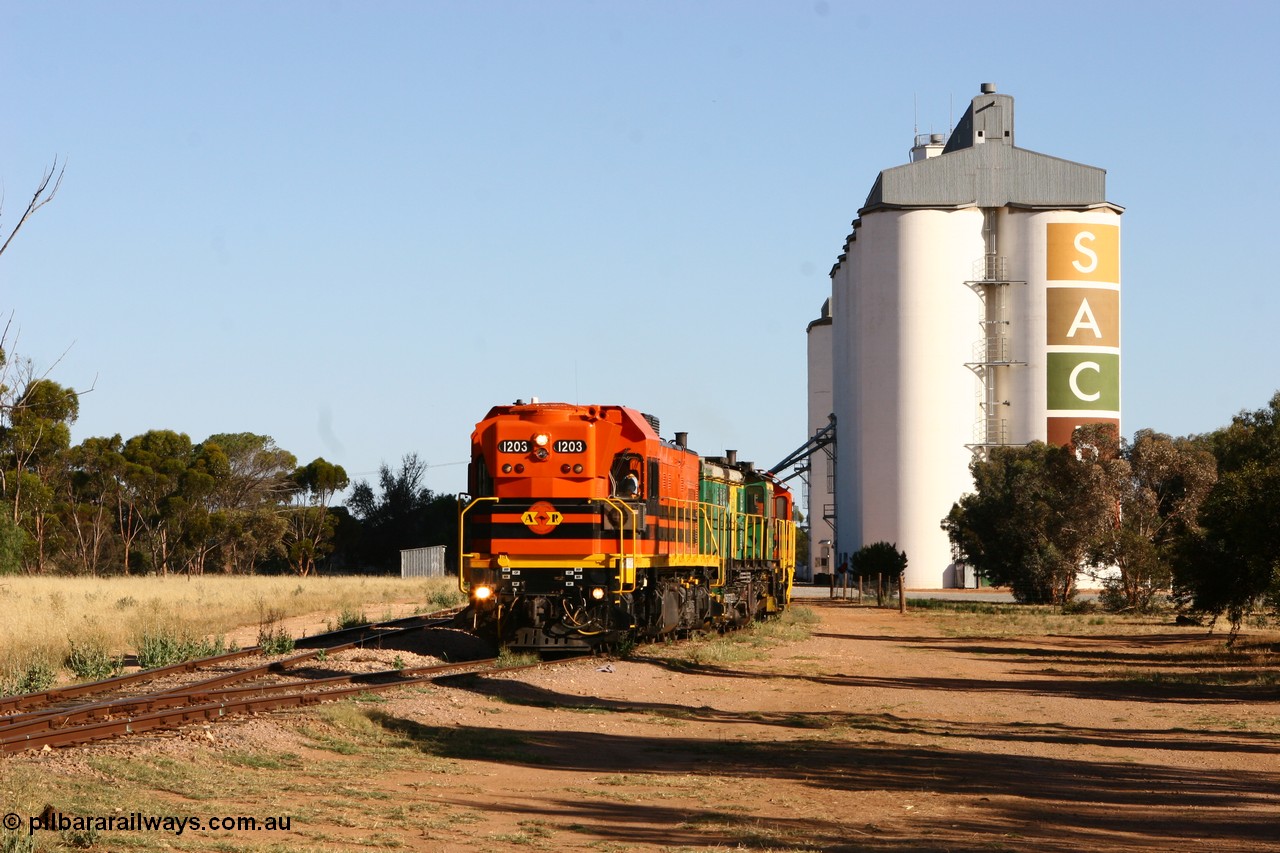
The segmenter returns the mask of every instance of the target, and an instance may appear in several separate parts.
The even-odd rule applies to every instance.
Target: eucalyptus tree
[[[1172,579],[1172,557],[1180,541],[1198,529],[1198,511],[1217,479],[1217,465],[1207,443],[1193,438],[1175,438],[1147,429],[1137,431],[1132,442],[1120,442],[1106,482],[1116,506],[1115,523],[1103,527],[1092,558],[1095,565],[1116,569],[1105,580],[1104,600],[1112,607],[1141,611],[1149,608],[1157,594],[1170,590]]]
[[[1114,505],[1105,486],[1103,468],[1083,463],[1073,448],[1034,442],[1027,446],[993,447],[988,458],[975,460],[970,467],[974,478],[975,492],[962,496],[942,523],[958,555],[994,585],[1009,586],[1019,602],[1065,604],[1074,596],[1077,576],[1088,564],[1091,550],[1104,527],[1114,518]]]
[[[188,435],[168,430],[152,430],[125,441],[122,453],[126,463],[122,479],[122,499],[131,518],[136,519],[149,566],[155,572],[167,574],[174,569],[174,534],[172,520],[181,511],[179,489],[184,474],[191,461],[193,447]]]
[[[220,446],[210,441],[193,447],[188,464],[179,476],[177,492],[168,499],[165,508],[172,537],[171,541],[177,554],[179,564],[188,574],[203,574],[209,557],[219,546],[226,536],[229,520],[219,504],[219,494],[230,477],[230,462]]]
[[[66,388],[46,378],[31,378],[26,381],[22,390],[4,410],[0,419],[0,451],[3,455],[3,464],[0,468],[0,481],[9,500],[14,521],[19,522],[23,515],[23,488],[50,470],[57,458],[70,447],[70,426],[77,419],[79,412],[79,398],[73,389]]]
[[[117,435],[110,438],[90,437],[68,451],[66,476],[62,479],[62,494],[60,520],[65,532],[65,552],[67,560],[81,574],[98,575],[124,563],[123,556],[128,553],[118,532],[119,480],[124,466],[121,437]]]
[[[79,398],[75,391],[46,378],[30,378],[29,374],[20,391],[0,413],[0,482],[14,524],[22,528],[29,537],[27,564],[31,571],[42,572],[47,568],[52,537],[57,533],[51,517],[55,502],[54,492],[65,465],[64,456],[70,445],[70,426],[79,415]]]
[[[304,577],[315,572],[318,561],[331,552],[333,536],[336,522],[328,508],[335,495],[349,485],[349,479],[342,466],[330,463],[322,458],[317,458],[307,465],[297,468],[291,476],[292,500],[284,537],[287,560],[294,572]]]
[[[292,475],[297,465],[296,456],[278,447],[272,437],[245,432],[216,434],[207,439],[202,446],[217,446],[226,457],[227,473],[218,482],[209,511],[217,521],[220,567],[223,572],[252,573],[258,564],[266,558],[282,554],[289,521],[288,514],[293,492]]]
[[[23,409],[39,403],[40,399],[49,389],[41,387],[45,377],[36,378],[29,360],[11,358],[8,351],[9,325],[7,321],[0,333],[0,455],[7,457],[0,460],[0,493],[7,499],[0,508],[5,513],[0,525],[0,572],[15,571],[30,540],[20,521],[23,507],[21,497],[26,464],[31,460],[25,453],[36,450],[28,443],[34,438],[39,445],[39,435],[23,434],[22,421],[30,427],[32,418],[23,414]],[[61,186],[66,167],[65,160],[60,168],[56,155],[52,164],[44,173],[29,201],[7,232],[0,228],[0,256],[6,252],[19,231],[35,212],[53,200]],[[70,421],[74,421],[79,399],[71,392],[71,406]],[[3,195],[0,193],[0,212],[3,207]],[[37,552],[43,549],[43,542],[37,544]],[[69,436],[63,446],[69,443]]]
[[[1233,640],[1247,614],[1260,604],[1280,613],[1280,392],[1275,393],[1266,408],[1236,414],[1230,425],[1207,436],[1218,465],[1218,480],[1205,499],[1199,513],[1200,529],[1179,549],[1175,566],[1175,591],[1181,603],[1193,611],[1230,618]]]

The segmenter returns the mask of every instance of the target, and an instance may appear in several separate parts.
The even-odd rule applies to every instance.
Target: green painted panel
[[[1095,352],[1056,352],[1047,354],[1047,401],[1049,410],[1085,410],[1118,411],[1120,407],[1120,366],[1118,354]]]

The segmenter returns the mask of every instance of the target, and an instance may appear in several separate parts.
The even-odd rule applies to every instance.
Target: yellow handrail
[[[469,555],[464,549],[465,537],[465,515],[479,503],[487,501],[497,502],[500,498],[495,497],[483,497],[475,498],[459,511],[459,546],[458,550],[459,558],[459,590],[465,594],[470,594],[470,586],[467,580],[466,560]]]
[[[620,594],[634,592],[635,583],[636,558],[639,553],[638,516],[636,509],[623,502],[604,497],[603,501],[618,512],[619,518],[619,533],[618,572],[619,588],[616,592]],[[624,509],[631,514],[632,528],[632,550],[630,556],[630,566],[627,565],[626,540],[626,517],[623,512]]]

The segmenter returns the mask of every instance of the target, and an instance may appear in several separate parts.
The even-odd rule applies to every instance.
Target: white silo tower
[[[831,573],[835,567],[833,560],[836,538],[834,524],[835,448],[833,442],[814,449],[808,460],[808,477],[806,481],[806,518],[809,537],[809,560],[807,565],[796,569],[797,581],[813,581],[816,576]],[[830,298],[823,302],[818,318],[810,322],[807,329],[808,415],[808,435],[817,437],[828,431],[833,410],[832,341],[832,324]]]
[[[959,586],[972,583],[953,563],[949,541],[940,523],[955,501],[973,488],[968,464],[993,446],[1041,441],[1066,442],[1077,424],[1120,421],[1119,208],[1105,200],[1105,171],[1015,147],[1013,99],[986,83],[944,145],[935,137],[919,137],[910,163],[880,172],[832,271],[832,399],[837,422],[836,507],[837,561],[874,541],[891,541],[909,557],[906,585],[914,589]]]

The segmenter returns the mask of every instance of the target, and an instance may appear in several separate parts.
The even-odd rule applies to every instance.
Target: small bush
[[[338,618],[337,625],[337,630],[343,630],[345,629],[369,624],[370,621],[362,610],[354,610],[350,608],[344,607]]]
[[[0,836],[0,853],[33,853],[36,849],[33,834],[21,834],[14,832],[4,831]]]
[[[532,652],[518,652],[505,647],[500,650],[495,666],[501,668],[533,665],[537,663],[541,660],[537,654]]]
[[[258,604],[259,616],[258,645],[264,655],[273,656],[286,654],[295,650],[295,640],[279,623],[284,615],[282,610],[267,607],[260,599]]]
[[[295,648],[295,639],[281,627],[277,626],[268,630],[260,629],[258,636],[258,643],[264,655],[271,656],[277,656],[291,653]]]
[[[221,637],[211,640],[178,634],[170,629],[163,628],[144,631],[138,643],[137,655],[139,666],[145,669],[150,669],[222,654],[226,652],[225,639]]]
[[[460,591],[454,586],[450,585],[431,590],[428,595],[427,602],[434,610],[442,610],[451,609],[464,603],[465,599]]]
[[[0,695],[19,695],[44,691],[52,687],[56,678],[56,669],[44,660],[32,660],[11,664],[0,676]]]
[[[618,658],[624,660],[629,658],[635,653],[636,647],[636,642],[634,638],[630,636],[626,636],[613,645],[611,650],[613,655]]]
[[[1062,609],[1062,614],[1075,615],[1082,615],[1094,613],[1098,610],[1097,603],[1091,599],[1072,599],[1063,604]]]
[[[100,831],[93,827],[81,830],[65,830],[61,834],[64,845],[76,849],[91,849],[100,842]]]
[[[91,639],[80,645],[74,640],[70,640],[70,651],[64,660],[64,666],[82,681],[97,681],[116,676],[123,668],[123,657],[112,657],[99,639]]]
[[[786,621],[799,625],[804,625],[817,626],[821,620],[816,611],[810,607],[797,606],[793,603],[787,610],[782,618]]]

